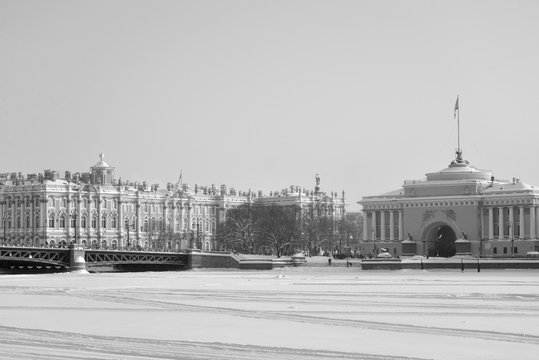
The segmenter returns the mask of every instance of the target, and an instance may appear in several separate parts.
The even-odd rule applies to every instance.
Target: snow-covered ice
[[[0,359],[332,359],[539,359],[539,272],[522,270],[463,272],[456,270],[434,271],[362,271],[357,268],[304,267],[259,271],[231,270],[133,273],[0,275]]]

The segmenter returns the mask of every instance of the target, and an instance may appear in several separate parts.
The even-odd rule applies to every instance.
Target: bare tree
[[[219,239],[221,246],[228,250],[235,250],[251,254],[256,251],[257,230],[257,226],[251,206],[249,204],[245,204],[228,210],[225,226]]]
[[[259,220],[260,229],[259,234],[262,243],[269,247],[272,251],[278,257],[291,252],[295,250],[292,245],[297,244],[300,239],[301,231],[300,221],[301,217],[301,210],[299,206],[287,206],[271,205],[267,206],[261,205],[256,207],[256,216]]]

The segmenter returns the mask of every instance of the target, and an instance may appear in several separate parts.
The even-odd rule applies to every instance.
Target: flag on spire
[[[459,96],[457,96],[457,99],[455,104],[454,113],[454,118],[456,118],[457,111],[459,110]]]

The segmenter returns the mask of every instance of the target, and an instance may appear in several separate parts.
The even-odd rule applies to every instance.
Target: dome
[[[437,172],[430,173],[426,174],[427,178],[427,181],[436,181],[443,180],[447,181],[462,180],[484,180],[489,181],[492,177],[492,172],[488,170],[481,170],[474,167],[470,165],[468,161],[462,159],[460,151],[458,151],[456,160],[455,160],[450,163],[449,167],[444,169]]]
[[[92,167],[95,168],[109,168],[110,166],[103,160],[104,156],[104,153],[100,153],[99,155],[100,157],[100,161]]]

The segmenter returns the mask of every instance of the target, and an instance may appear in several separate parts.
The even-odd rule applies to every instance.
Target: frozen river
[[[522,270],[469,272],[452,271],[362,271],[357,268],[310,268],[306,267],[261,271],[200,271],[133,273],[0,275],[0,359],[490,359],[539,359],[539,272]]]

